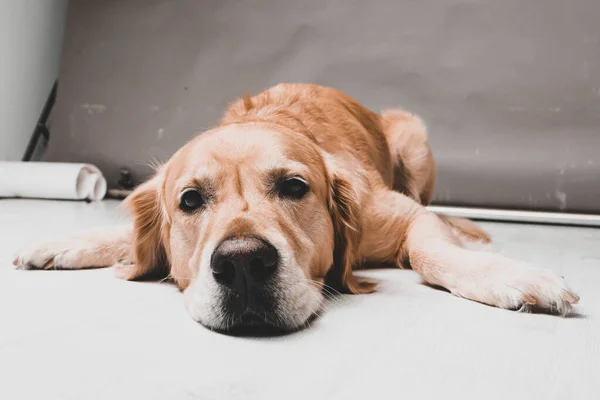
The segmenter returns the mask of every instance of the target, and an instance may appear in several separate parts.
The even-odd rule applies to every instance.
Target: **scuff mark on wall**
[[[101,104],[93,104],[83,103],[85,104],[81,104],[81,108],[87,111],[88,114],[99,114],[104,112],[107,108],[105,105]]]
[[[565,174],[566,168],[567,170],[567,165],[566,163],[562,163],[559,168],[559,172],[560,176],[564,176]]]
[[[554,193],[555,197],[558,201],[559,203],[559,209],[562,211],[566,209],[567,207],[567,194],[557,188]]]
[[[567,207],[567,195],[563,188],[565,180],[565,173],[568,167],[566,162],[562,162],[559,167],[559,175],[557,184],[555,189],[553,193],[554,198],[558,200],[558,206],[559,210],[564,211]]]

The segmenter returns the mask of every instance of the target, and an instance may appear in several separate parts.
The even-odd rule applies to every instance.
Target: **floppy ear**
[[[133,257],[132,264],[123,264],[117,265],[116,273],[118,277],[128,280],[132,280],[144,277],[166,277],[169,272],[168,260],[162,236],[165,222],[165,218],[160,200],[160,188],[162,181],[162,176],[158,174],[152,179],[137,187],[132,194],[127,197],[124,203],[133,214],[134,222],[132,243],[133,247]]]
[[[357,256],[361,235],[361,222],[359,216],[359,202],[357,198],[357,193],[353,190],[352,185],[349,181],[335,175],[331,178],[328,205],[334,227],[335,237],[334,259],[333,265],[326,278],[328,284],[343,293],[358,294],[370,293],[374,291],[376,284],[361,280],[353,275],[352,266],[361,261]]]

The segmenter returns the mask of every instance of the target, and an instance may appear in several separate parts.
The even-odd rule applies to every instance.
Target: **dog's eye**
[[[279,192],[280,196],[285,197],[296,199],[300,199],[305,196],[309,189],[308,184],[303,180],[299,178],[289,178],[284,180],[280,183]]]
[[[180,209],[185,212],[190,212],[199,208],[203,206],[205,202],[204,198],[200,192],[194,189],[189,189],[184,192],[181,196],[180,201]]]

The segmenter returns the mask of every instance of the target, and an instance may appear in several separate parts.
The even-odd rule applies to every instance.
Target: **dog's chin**
[[[224,315],[219,323],[208,323],[205,321],[197,321],[202,325],[216,332],[232,336],[263,337],[271,337],[287,335],[301,330],[307,328],[317,317],[316,313],[310,315],[302,321],[290,321],[267,312],[263,313],[248,310],[240,315]]]
[[[253,292],[243,296],[220,287],[210,295],[205,291],[194,290],[186,292],[186,308],[193,319],[210,330],[229,335],[238,336],[279,336],[299,331],[309,327],[316,318],[323,304],[323,295],[320,289],[313,287],[303,288],[298,285],[291,285],[284,289],[276,286],[270,287],[268,291]],[[292,286],[301,290],[290,290]]]

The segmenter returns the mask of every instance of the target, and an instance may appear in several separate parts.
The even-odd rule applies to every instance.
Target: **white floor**
[[[80,228],[110,225],[121,221],[114,201],[95,204],[0,199],[0,399],[462,399],[600,399],[600,229],[485,223],[496,240],[496,248],[509,255],[540,264],[563,274],[582,299],[573,318],[514,313],[480,305],[425,286],[413,271],[383,270],[365,273],[382,281],[378,294],[344,297],[308,330],[279,338],[235,338],[214,333],[194,323],[185,312],[180,292],[169,284],[125,282],[113,278],[110,270],[67,271],[15,271],[11,264],[15,252],[29,241]]]

